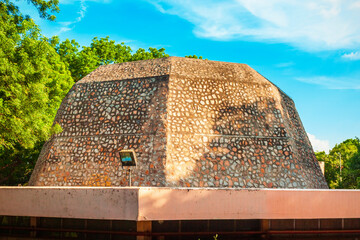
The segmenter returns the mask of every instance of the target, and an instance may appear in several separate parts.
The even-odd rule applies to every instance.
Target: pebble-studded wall
[[[62,103],[55,120],[64,130],[50,139],[44,146],[29,183],[30,185],[51,186],[129,186],[129,172],[122,168],[119,152],[124,149],[134,149],[139,164],[131,171],[131,186],[271,188],[328,188],[292,100],[277,87],[247,65],[203,60],[171,57],[167,58],[102,66],[75,84]]]

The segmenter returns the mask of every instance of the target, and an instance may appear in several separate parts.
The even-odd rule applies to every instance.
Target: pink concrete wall
[[[331,218],[360,218],[360,190],[326,190],[254,189],[248,190],[241,189],[167,188],[141,188],[135,187],[131,188],[115,187],[101,188],[81,187],[0,187],[0,215],[51,217],[98,219],[141,220],[180,220],[203,219],[308,219]]]
[[[257,189],[240,190],[232,189],[164,189],[142,188],[139,192],[139,220],[193,219],[300,219],[323,218],[360,218],[360,191],[354,190],[301,190]]]
[[[99,219],[114,219],[135,220],[137,216],[138,189],[130,188],[98,188],[76,187],[65,188],[59,187],[0,187],[0,215],[21,216],[51,217],[74,218]]]

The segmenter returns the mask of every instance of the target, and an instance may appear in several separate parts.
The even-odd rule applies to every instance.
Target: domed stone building
[[[220,187],[243,188],[328,188],[293,102],[288,96],[272,83],[245,64],[240,64],[173,57],[101,66],[74,85],[62,103],[54,122],[62,126],[63,132],[55,135],[44,145],[29,183],[36,186],[139,186],[174,187]],[[132,161],[133,167],[126,166],[126,160]]]

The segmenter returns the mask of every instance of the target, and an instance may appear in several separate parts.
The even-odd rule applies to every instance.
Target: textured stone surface
[[[55,119],[63,128],[63,132],[55,136],[45,144],[30,181],[30,185],[81,186],[129,186],[129,177],[126,171],[122,169],[118,152],[123,149],[134,149],[138,159],[138,166],[132,172],[131,186],[206,187],[264,188],[328,188],[317,162],[312,148],[292,100],[272,83],[245,64],[240,64],[171,57],[167,58],[110,65],[100,67],[74,85],[63,102]]]

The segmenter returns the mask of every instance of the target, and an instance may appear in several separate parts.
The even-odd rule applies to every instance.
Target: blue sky
[[[300,116],[315,150],[326,150],[349,138],[360,137],[360,0],[295,0],[291,1],[283,0],[155,0],[60,0],[60,13],[58,13],[56,22],[50,22],[39,18],[35,10],[24,1],[19,3],[22,11],[31,15],[40,26],[44,35],[48,37],[58,35],[63,41],[67,38],[76,40],[82,45],[89,45],[93,37],[108,37],[118,42],[124,42],[133,48],[164,47],[171,56],[197,55],[213,60],[248,64],[278,86],[294,100]]]

